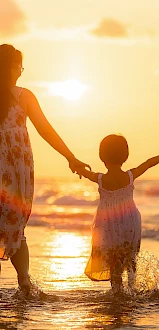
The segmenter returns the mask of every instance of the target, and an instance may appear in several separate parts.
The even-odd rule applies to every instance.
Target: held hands
[[[90,172],[91,171],[91,167],[87,164],[82,162],[74,157],[73,160],[72,158],[70,162],[69,160],[69,167],[74,174],[76,172],[79,176],[80,180],[82,177],[82,170],[85,170],[85,168],[89,168]]]

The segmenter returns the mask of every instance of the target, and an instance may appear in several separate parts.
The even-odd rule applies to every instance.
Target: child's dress
[[[128,171],[130,182],[126,187],[112,191],[102,188],[102,184],[101,179],[103,174],[98,174],[98,179],[100,199],[93,225],[92,232],[92,252],[84,273],[91,279],[96,281],[107,280],[111,280],[111,271],[119,261],[122,265],[122,270],[131,268],[132,264],[135,260],[140,248],[141,236],[141,217],[133,199],[133,191],[134,187],[133,182],[133,175],[131,171]]]

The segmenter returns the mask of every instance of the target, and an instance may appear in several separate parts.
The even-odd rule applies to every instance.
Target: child
[[[141,217],[133,199],[133,190],[134,188],[133,181],[151,167],[159,164],[159,156],[151,158],[137,167],[125,172],[121,168],[123,163],[127,160],[129,153],[128,145],[126,140],[123,136],[112,134],[104,138],[100,143],[99,154],[101,160],[105,165],[108,170],[106,174],[98,173],[94,173],[84,169],[77,172],[92,181],[98,183],[98,190],[100,195],[100,199],[93,225],[92,232],[92,252],[84,273],[92,280],[99,281],[105,281],[110,280],[114,293],[119,293],[123,290],[122,279],[122,274],[125,269],[128,273],[128,285],[132,287],[135,279],[136,263],[136,258],[140,249],[141,235]]]

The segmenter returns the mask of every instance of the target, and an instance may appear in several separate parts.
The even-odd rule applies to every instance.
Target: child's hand
[[[81,180],[82,176],[89,179],[90,180],[97,183],[98,181],[98,174],[100,173],[96,173],[91,170],[83,169],[84,168],[79,168],[76,172],[76,174],[78,174]]]
[[[80,176],[78,177],[81,179],[83,174],[83,170],[79,168],[75,173]]]
[[[73,173],[75,173],[79,175],[80,179],[81,179],[83,173],[81,172],[85,171],[86,166],[87,167],[91,170],[91,168],[88,164],[84,163],[79,160],[75,158],[73,159],[69,162],[69,167]]]

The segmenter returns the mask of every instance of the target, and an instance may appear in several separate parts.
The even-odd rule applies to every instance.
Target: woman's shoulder
[[[16,86],[15,88],[15,92],[20,95],[23,96],[27,96],[28,97],[30,95],[34,95],[31,90],[28,89],[24,87]]]
[[[16,93],[18,96],[19,103],[21,103],[25,105],[27,105],[31,104],[31,105],[36,101],[37,101],[36,97],[32,91],[24,87],[22,87],[16,86]]]
[[[26,88],[18,86],[15,86],[11,91],[14,97],[18,102],[19,104],[19,100],[22,99],[26,98],[26,100],[29,93],[29,89],[28,91]]]
[[[26,97],[30,96],[34,96],[35,97],[34,93],[29,89],[24,87],[19,86],[15,86],[13,90],[13,93],[16,93],[17,95],[28,96]]]

